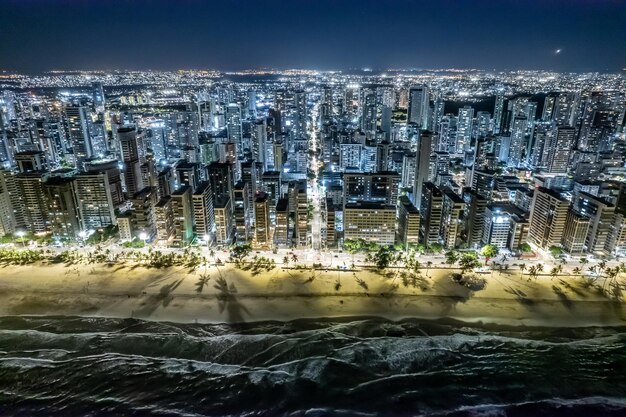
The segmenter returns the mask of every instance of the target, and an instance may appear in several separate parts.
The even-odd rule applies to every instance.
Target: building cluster
[[[239,74],[235,81],[204,74],[177,75],[180,84],[168,85],[148,81],[143,87],[106,84],[106,76],[88,85],[36,90],[13,86],[0,90],[0,235],[22,230],[71,242],[106,227],[117,226],[121,240],[141,239],[153,244],[180,247],[196,243],[222,245],[246,241],[261,249],[288,247],[326,249],[338,248],[347,240],[362,240],[382,245],[436,245],[450,249],[477,248],[488,243],[517,252],[526,244],[546,249],[556,245],[571,253],[618,254],[626,250],[626,139],[625,132],[626,92],[622,78],[588,82],[568,76],[564,85],[548,77],[542,87],[518,75],[504,79],[487,74],[364,76],[306,72],[258,80],[254,74]]]

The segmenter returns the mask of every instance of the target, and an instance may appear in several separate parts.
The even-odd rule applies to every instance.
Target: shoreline
[[[475,324],[545,327],[609,327],[626,325],[626,303],[606,298],[593,288],[585,288],[576,277],[560,276],[553,280],[541,277],[535,282],[510,272],[477,275],[486,280],[486,287],[472,290],[451,281],[450,275],[455,269],[431,268],[428,276],[414,277],[412,283],[402,282],[398,271],[376,272],[364,269],[352,271],[288,269],[278,268],[256,274],[238,269],[231,264],[201,268],[191,273],[183,268],[151,269],[136,265],[109,267],[105,265],[91,264],[68,267],[61,265],[4,266],[0,278],[0,316],[65,316],[127,318],[174,323],[227,323],[280,321],[284,322],[302,319],[335,319],[349,317],[378,317],[394,321],[409,319],[448,319]]]

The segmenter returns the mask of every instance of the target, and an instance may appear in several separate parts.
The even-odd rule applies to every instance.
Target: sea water
[[[283,322],[261,322],[236,325],[216,324],[180,324],[124,319],[74,317],[19,317],[0,317],[0,416],[205,416],[243,415],[251,416],[626,416],[626,328],[531,328],[471,324],[450,320],[405,320],[396,322],[376,318],[312,319]]]

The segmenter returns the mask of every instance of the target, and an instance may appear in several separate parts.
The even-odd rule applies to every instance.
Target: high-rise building
[[[396,207],[384,203],[368,202],[360,202],[347,204],[344,209],[344,240],[351,240],[361,239],[381,245],[394,245],[395,237]]]
[[[427,245],[437,244],[441,243],[440,230],[443,212],[443,194],[439,188],[432,182],[427,182],[423,184],[420,212],[421,217],[420,224],[420,239],[423,244]]]
[[[461,197],[448,187],[444,187],[442,190],[443,195],[442,218],[440,230],[440,234],[443,239],[443,244],[445,248],[451,249],[460,247],[462,244],[462,235],[464,219],[465,203]]]
[[[109,175],[105,172],[87,172],[76,175],[76,191],[79,207],[82,230],[94,230],[116,224],[115,207],[113,203],[109,181]]]
[[[524,157],[527,146],[527,128],[528,122],[526,116],[518,116],[513,119],[511,128],[510,143],[508,153],[507,165],[511,167],[519,167],[525,159]]]
[[[229,196],[217,197],[214,202],[214,208],[216,231],[215,239],[216,243],[222,245],[231,243],[233,239],[233,213],[231,200]]]
[[[568,213],[565,227],[562,242],[563,248],[569,253],[573,255],[577,255],[585,252],[586,244],[586,240],[589,228],[589,218],[579,213],[572,209],[570,209]]]
[[[286,198],[281,198],[277,201],[276,208],[276,215],[274,233],[274,245],[281,247],[286,247],[290,246],[291,240],[290,236],[289,219],[289,207],[288,209],[289,200]]]
[[[426,129],[428,122],[429,98],[429,89],[425,86],[419,86],[409,88],[409,103],[407,119],[409,123],[413,123],[417,125],[418,128]]]
[[[242,123],[241,108],[238,104],[234,103],[230,103],[226,108],[226,125],[228,137],[229,141],[237,145],[237,150],[239,155],[243,155],[242,138],[243,140]]]
[[[85,106],[75,104],[66,106],[65,111],[65,116],[68,129],[68,135],[73,151],[76,166],[79,170],[83,169],[82,164],[85,160],[93,156],[93,147],[90,135],[88,110]]]
[[[172,193],[172,208],[174,224],[174,232],[173,245],[180,247],[190,244],[194,236],[193,229],[193,224],[194,216],[192,202],[192,191],[190,186],[183,186]]]
[[[344,203],[349,203],[361,201],[382,202],[388,205],[393,205],[397,204],[400,180],[400,175],[395,172],[389,172],[368,173],[343,173]]]
[[[128,198],[132,198],[139,191],[144,188],[143,177],[141,171],[141,163],[140,142],[135,126],[126,126],[118,129],[118,138],[120,145],[120,149],[123,165],[123,175],[126,192]]]
[[[195,233],[199,238],[204,239],[207,237],[212,240],[212,235],[215,227],[215,223],[213,203],[213,195],[209,181],[204,181],[197,187],[192,195],[193,217],[194,217]]]
[[[263,192],[257,192],[255,196],[254,206],[255,218],[255,222],[254,243],[255,247],[264,248],[269,248],[272,243],[272,237],[269,213],[269,200],[267,195]]]
[[[170,246],[174,239],[175,233],[174,214],[172,204],[172,199],[169,195],[162,198],[155,206],[155,218],[156,238],[155,243],[161,245]]]
[[[75,185],[75,178],[71,177],[50,177],[44,184],[44,190],[46,194],[46,199],[49,205],[50,225],[51,230],[54,236],[63,239],[75,240],[81,229],[81,223],[79,207]]]
[[[240,180],[233,188],[233,207],[234,223],[236,230],[236,236],[239,241],[247,241],[251,236],[251,222],[250,217],[254,209],[254,204],[250,205],[250,196],[251,192],[248,183]]]
[[[105,96],[102,82],[93,82],[92,85],[93,96],[92,96],[94,108],[95,112],[100,114],[104,113],[105,107]]]
[[[430,163],[430,157],[432,149],[432,133],[428,132],[423,132],[420,136],[417,148],[415,170],[415,178],[413,188],[413,202],[416,207],[421,207],[422,190],[423,184],[428,179]]]
[[[211,186],[211,188],[216,198],[226,198],[233,199],[234,173],[232,164],[228,162],[213,162],[207,166],[208,176]]]
[[[2,236],[15,233],[17,227],[23,223],[23,216],[20,215],[22,206],[19,201],[19,194],[18,194],[15,182],[15,174],[8,170],[0,169],[0,232]],[[21,217],[21,222],[18,223],[18,217]]]
[[[473,129],[474,109],[470,106],[466,106],[459,109],[457,122],[456,145],[456,153],[460,154],[469,150],[473,134]]]
[[[466,211],[464,216],[465,222],[465,227],[467,238],[467,247],[475,249],[482,245],[482,239],[485,215],[485,211],[489,201],[487,199],[475,192],[470,190],[466,190],[463,192],[463,196]]]
[[[587,252],[606,255],[607,254],[607,244],[614,219],[615,210],[615,206],[609,202],[599,197],[581,191],[573,202],[573,206],[576,211],[589,219],[589,228],[585,243]]]
[[[48,203],[44,189],[44,183],[48,176],[46,173],[36,172],[20,173],[15,176],[15,181],[23,209],[25,223],[26,229],[33,233],[49,232],[50,224],[50,213]]]
[[[420,214],[418,210],[409,199],[407,196],[401,196],[398,201],[398,242],[402,244],[406,249],[411,245],[416,245],[419,243],[420,225]]]
[[[560,245],[562,240],[569,207],[569,202],[556,191],[546,188],[540,187],[535,190],[531,207],[531,211],[529,225],[529,233],[528,237],[529,241],[539,247],[546,249],[552,246],[556,246]]]
[[[555,174],[568,172],[570,157],[574,146],[575,140],[576,129],[572,127],[558,126],[553,133],[554,136],[549,147],[547,149],[548,156],[547,157],[547,171]]]
[[[494,113],[494,117],[493,122],[494,124],[493,129],[493,133],[497,135],[501,133],[502,119],[504,107],[504,96],[502,93],[498,93],[495,98]]]

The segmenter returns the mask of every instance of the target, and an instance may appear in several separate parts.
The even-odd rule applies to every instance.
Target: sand
[[[150,269],[138,265],[114,266],[96,264],[72,266],[56,265],[7,266],[0,268],[0,315],[52,315],[114,317],[177,322],[244,322],[323,317],[362,316],[378,316],[394,319],[411,317],[428,318],[448,317],[473,322],[536,326],[604,326],[623,325],[626,314],[624,304],[609,299],[595,288],[585,287],[583,278],[564,275],[553,279],[546,274],[531,282],[518,271],[477,275],[486,279],[486,287],[475,291],[454,282],[450,276],[455,269],[422,269],[420,280],[404,282],[400,275],[403,270],[388,270],[385,275],[364,268],[353,271],[321,270],[314,271],[280,267],[254,275],[233,265],[202,267],[193,273],[184,268]]]

